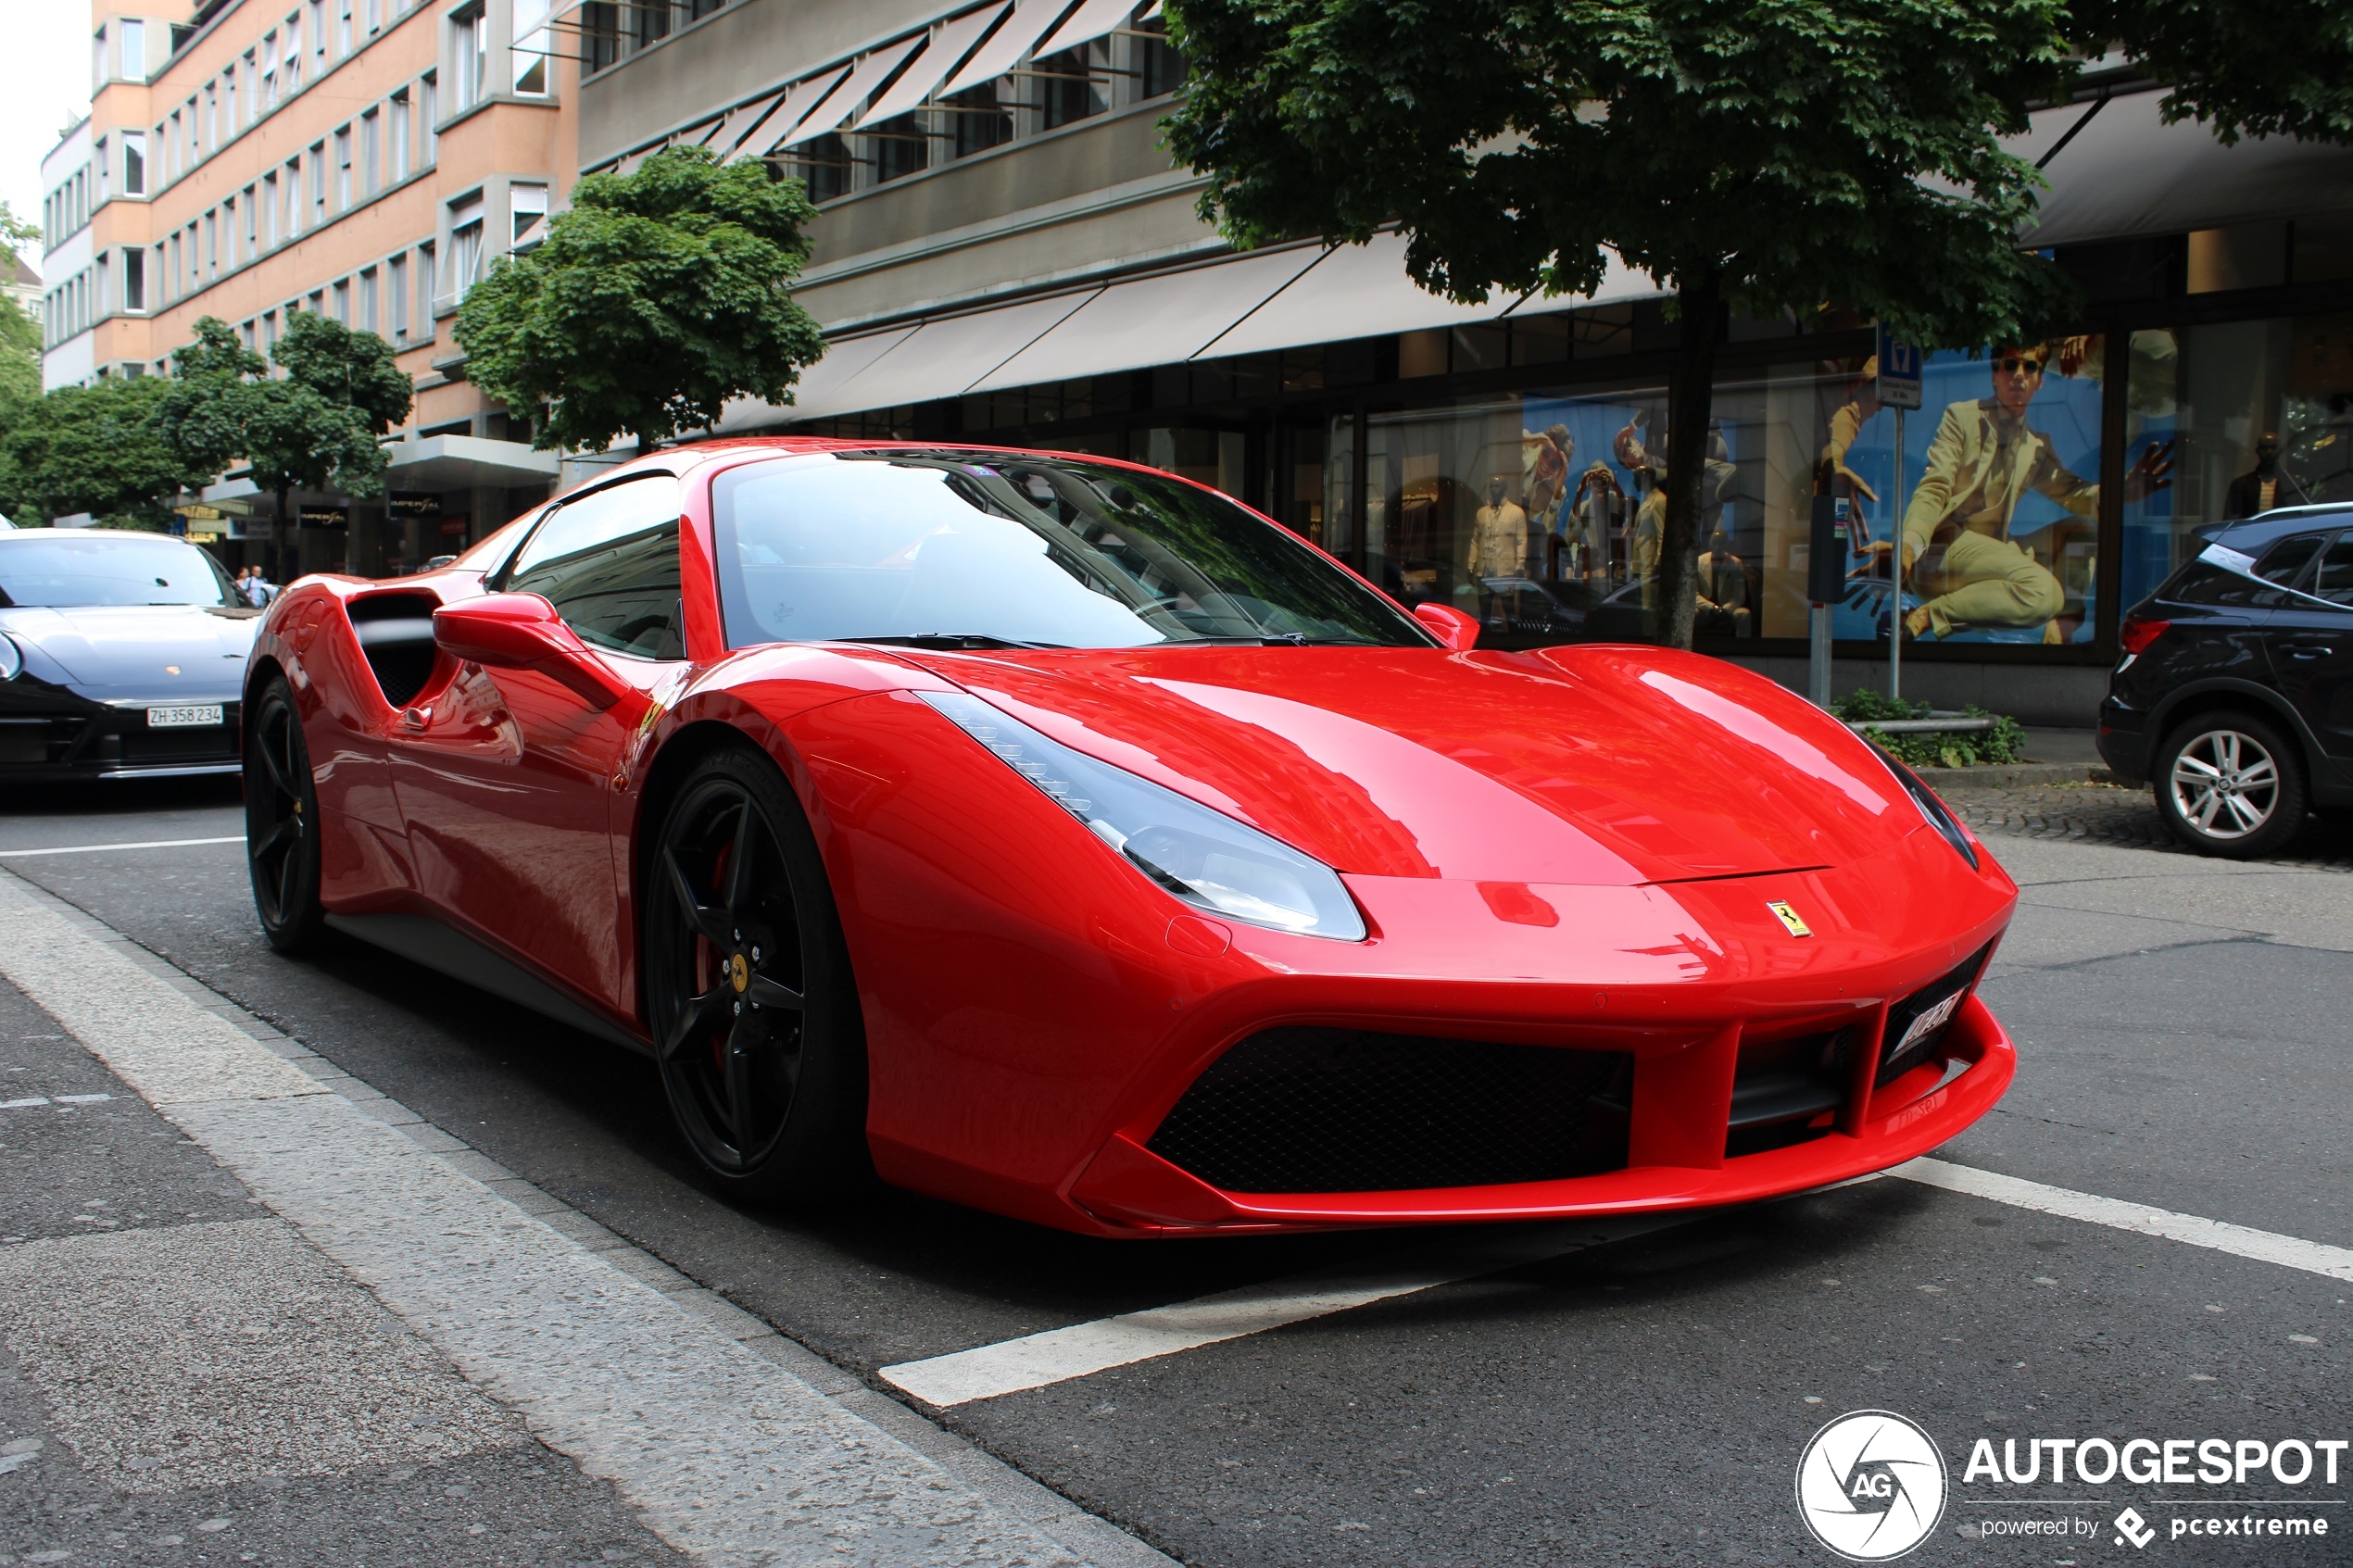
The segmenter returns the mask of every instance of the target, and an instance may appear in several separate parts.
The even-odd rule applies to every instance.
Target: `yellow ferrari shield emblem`
[[[1809,937],[1812,934],[1809,926],[1789,903],[1784,901],[1769,901],[1768,907],[1793,937]]]

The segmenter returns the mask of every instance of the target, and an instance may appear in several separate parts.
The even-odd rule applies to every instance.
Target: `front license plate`
[[[224,722],[224,709],[222,704],[155,707],[146,709],[149,728],[218,726]]]

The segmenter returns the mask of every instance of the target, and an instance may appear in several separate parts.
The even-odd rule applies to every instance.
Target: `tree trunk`
[[[1681,278],[1678,345],[1668,395],[1668,466],[1666,507],[1654,604],[1653,634],[1665,646],[1689,649],[1693,642],[1703,483],[1710,453],[1709,426],[1721,301],[1720,271],[1712,267],[1700,275]]]
[[[276,488],[276,504],[273,526],[271,567],[274,581],[289,581],[293,574],[287,573],[281,579],[273,574],[284,572],[286,564],[286,540],[291,484],[282,482]]]

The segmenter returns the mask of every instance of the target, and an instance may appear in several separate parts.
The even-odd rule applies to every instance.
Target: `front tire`
[[[642,945],[647,1011],[664,1085],[681,1135],[729,1198],[755,1205],[823,1206],[855,1193],[872,1179],[865,1136],[866,1068],[862,1026],[847,950],[815,840],[798,801],[768,758],[732,747],[700,761],[685,779],[649,845],[642,872]]]
[[[2224,711],[2196,717],[2173,731],[2157,756],[2153,780],[2160,817],[2176,838],[2199,854],[2246,859],[2273,853],[2286,844],[2303,825],[2309,799],[2301,753],[2294,740],[2269,720]]]
[[[317,797],[298,708],[289,683],[281,675],[272,677],[248,710],[243,750],[244,785],[249,869],[258,920],[268,942],[281,954],[297,956],[316,948],[325,928],[321,898],[321,850]]]

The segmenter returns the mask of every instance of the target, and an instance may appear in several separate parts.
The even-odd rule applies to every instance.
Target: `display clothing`
[[[2061,585],[2029,552],[2010,542],[2008,533],[2017,507],[2030,491],[2041,494],[2072,514],[2094,519],[2098,508],[2098,484],[2080,478],[2058,460],[2048,438],[1990,397],[1947,406],[1929,451],[1923,474],[1903,515],[1903,548],[1913,562],[1910,584],[1922,598],[1929,628],[1941,638],[1958,625],[2024,626],[2046,621],[2057,614],[2065,600]]]
[[[1528,514],[1518,506],[1507,500],[1479,508],[1475,515],[1467,574],[1474,579],[1526,576]]]
[[[1745,564],[1741,558],[1727,551],[1709,551],[1698,557],[1699,579],[1694,627],[1699,632],[1743,636],[1750,635],[1749,583]]]
[[[2271,477],[2265,478],[2259,470],[2250,471],[2233,480],[2227,488],[2223,516],[2226,521],[2251,517],[2279,505],[2293,504],[2298,499],[2284,475],[2276,470]]]
[[[1664,488],[1653,489],[1638,507],[1631,529],[1629,556],[1630,580],[1643,583],[1642,604],[1650,608],[1661,555],[1667,496]]]

